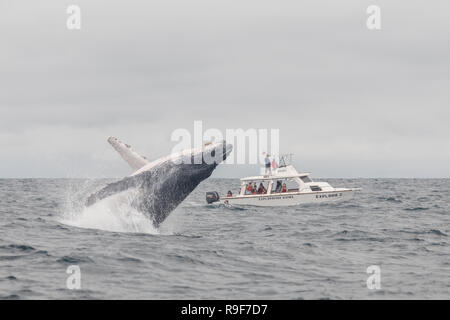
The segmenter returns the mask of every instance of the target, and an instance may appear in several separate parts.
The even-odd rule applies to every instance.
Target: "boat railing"
[[[285,167],[292,164],[292,162],[293,154],[291,153],[287,154],[284,154],[279,156],[279,167]]]

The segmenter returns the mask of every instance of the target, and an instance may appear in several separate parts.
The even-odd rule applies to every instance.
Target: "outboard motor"
[[[206,200],[208,204],[219,201],[220,199],[218,192],[214,191],[210,192],[206,192]]]

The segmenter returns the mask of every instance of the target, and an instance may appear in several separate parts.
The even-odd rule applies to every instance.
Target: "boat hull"
[[[268,195],[251,195],[221,198],[217,203],[228,205],[247,206],[245,205],[254,206],[291,206],[310,203],[319,203],[337,201],[351,199],[359,189],[336,188],[334,191],[306,192],[294,192],[280,193]]]

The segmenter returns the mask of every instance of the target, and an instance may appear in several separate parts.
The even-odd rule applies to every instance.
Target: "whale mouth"
[[[227,158],[233,150],[233,145],[231,144],[227,144],[225,140],[222,141],[217,143],[213,145],[209,145],[208,148],[202,150],[202,154],[198,155],[202,157],[202,163],[207,164],[212,164],[217,165],[226,160]]]

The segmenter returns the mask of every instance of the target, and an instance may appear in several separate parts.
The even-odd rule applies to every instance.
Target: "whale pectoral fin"
[[[128,145],[121,142],[121,141],[114,137],[109,137],[108,141],[113,147],[130,166],[135,170],[137,170],[148,164],[149,162],[146,158],[140,155],[131,149],[131,146]]]
[[[133,177],[128,177],[119,181],[109,184],[100,190],[92,194],[87,198],[86,202],[86,206],[90,206],[99,201],[113,195],[129,189],[139,187],[139,184],[137,179]]]

